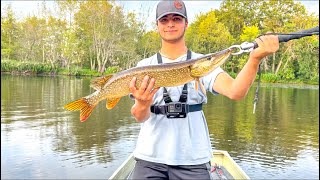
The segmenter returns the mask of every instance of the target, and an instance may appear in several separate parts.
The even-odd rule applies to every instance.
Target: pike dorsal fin
[[[107,81],[112,77],[113,77],[112,73],[111,75],[108,75],[96,78],[91,81],[90,87],[91,87],[97,90],[101,90]]]
[[[118,103],[121,98],[109,98],[111,99],[107,99],[106,107],[107,109],[111,109],[115,107],[114,106]]]

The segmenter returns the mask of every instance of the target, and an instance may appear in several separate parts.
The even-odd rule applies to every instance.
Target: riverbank
[[[306,89],[304,88],[311,89],[319,89],[319,84],[306,83],[300,82],[268,82],[262,79],[261,82],[261,87],[276,87],[289,88],[293,88]],[[105,74],[99,75],[98,73],[94,75],[79,74],[75,75],[69,73],[65,74],[55,73],[36,73],[28,71],[21,72],[15,71],[13,72],[1,72],[1,74],[11,75],[20,76],[52,76],[50,77],[59,76],[67,76],[86,77],[99,77],[103,75]]]
[[[111,67],[107,68],[105,72],[102,73],[95,70],[88,69],[79,67],[61,68],[56,67],[48,64],[43,63],[25,62],[21,62],[13,60],[2,60],[1,63],[1,73],[17,75],[31,75],[52,76],[60,75],[73,76],[91,76],[98,77],[104,75],[115,73],[119,71],[119,67]]]
[[[68,69],[66,68],[59,68],[53,67],[47,64],[43,64],[27,62],[20,62],[8,60],[2,60],[1,63],[1,74],[23,75],[27,76],[31,75],[36,76],[56,76],[61,75],[82,77],[80,76],[89,77],[99,77],[105,75],[116,73],[122,70],[121,68],[116,66],[112,67],[108,67],[105,72],[102,73],[95,70],[77,67],[72,67]],[[303,79],[305,80],[297,79],[284,79],[280,76],[272,73],[261,73],[261,83],[275,83],[288,84],[311,85],[319,85],[319,76],[315,79]],[[235,73],[230,73],[231,76],[235,78],[237,74]],[[257,76],[256,81],[258,80],[259,76]]]

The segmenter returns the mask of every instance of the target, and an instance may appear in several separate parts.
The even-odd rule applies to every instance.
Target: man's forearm
[[[237,92],[235,93],[234,94],[235,99],[241,99],[244,97],[245,97],[254,81],[255,80],[259,65],[260,61],[261,60],[255,59],[250,57],[249,59],[243,68],[239,73],[235,79],[232,85],[232,89]]]

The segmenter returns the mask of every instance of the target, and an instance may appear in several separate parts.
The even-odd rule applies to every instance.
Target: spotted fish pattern
[[[146,75],[156,80],[154,88],[163,87],[170,87],[182,85],[191,81],[196,80],[195,86],[205,93],[205,89],[198,79],[208,74],[221,65],[227,60],[231,53],[230,48],[219,52],[205,55],[198,58],[180,62],[152,65],[148,66],[134,67],[115,74],[96,78],[91,82],[90,86],[96,90],[95,92],[65,105],[64,108],[71,111],[80,111],[80,121],[85,122],[99,102],[106,99],[106,108],[110,109],[114,108],[121,98],[121,97],[126,96],[130,93],[129,86],[133,77],[137,77],[136,86],[140,87],[143,79]]]

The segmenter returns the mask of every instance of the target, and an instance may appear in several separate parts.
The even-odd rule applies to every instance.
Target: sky
[[[158,1],[148,1],[144,0],[136,1],[131,0],[129,1],[119,0],[115,2],[123,7],[126,12],[131,12],[142,13],[140,19],[146,21],[148,25],[147,29],[153,28],[151,24],[155,22],[155,13],[156,5]],[[209,1],[209,0],[204,1],[198,0],[197,1],[193,0],[186,0],[185,3],[187,10],[188,18],[190,23],[192,23],[196,16],[201,13],[205,13],[213,9],[217,9],[220,7],[221,1],[217,0],[213,0]],[[5,4],[10,3],[14,12],[17,16],[21,18],[25,17],[29,15],[38,15],[38,6],[44,1],[35,1],[37,0],[30,1],[8,0],[1,0],[1,7],[3,8]],[[305,6],[308,11],[319,15],[319,0],[298,0]],[[46,2],[48,8],[54,13],[55,5],[54,1],[50,0]]]

